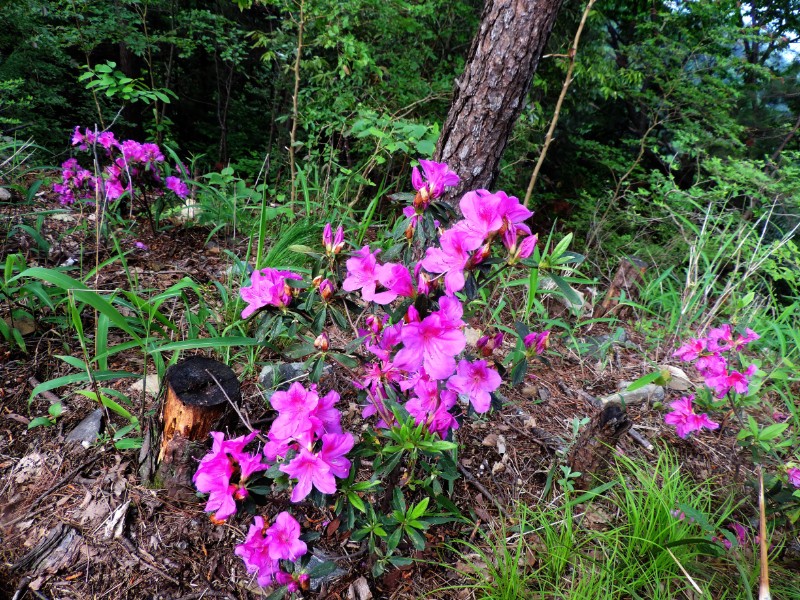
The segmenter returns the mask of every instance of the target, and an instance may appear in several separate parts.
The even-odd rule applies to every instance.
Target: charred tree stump
[[[636,286],[642,279],[648,265],[645,261],[635,257],[622,259],[615,275],[596,316],[604,316],[615,307],[618,305],[621,292],[624,291],[627,297],[631,298],[635,297],[637,290]],[[625,317],[621,313],[619,317]]]
[[[165,488],[172,498],[193,497],[192,477],[197,466],[197,460],[205,453],[204,444],[210,432],[216,425],[225,412],[229,400],[237,403],[240,397],[240,386],[235,373],[226,365],[205,357],[197,356],[187,359],[168,369],[165,377],[166,391],[161,418],[162,430],[158,456],[158,467],[155,481]]]
[[[567,462],[572,471],[582,473],[574,482],[575,490],[590,490],[593,482],[609,463],[609,459],[619,440],[630,428],[631,424],[626,413],[621,405],[615,403],[608,405],[595,415],[574,444],[567,457]]]

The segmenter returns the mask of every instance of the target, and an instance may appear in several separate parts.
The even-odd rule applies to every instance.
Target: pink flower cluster
[[[256,432],[231,440],[225,440],[223,432],[211,432],[213,443],[212,450],[201,461],[192,479],[198,492],[210,494],[204,511],[214,513],[211,518],[216,522],[223,522],[236,512],[236,501],[246,498],[248,494],[246,486],[249,477],[254,473],[268,469],[269,465],[262,462],[260,455],[253,455],[243,450],[256,436]]]
[[[269,401],[278,414],[268,433],[269,442],[264,446],[264,456],[271,462],[285,458],[292,451],[293,457],[279,466],[280,470],[296,481],[291,497],[291,502],[301,502],[311,491],[312,487],[325,494],[336,493],[335,477],[347,478],[350,468],[350,462],[345,455],[352,449],[355,440],[351,434],[341,431],[341,413],[334,407],[340,398],[337,392],[331,391],[320,399],[314,384],[308,391],[299,383],[294,383],[288,390],[275,392]]]
[[[430,431],[445,438],[449,430],[459,428],[453,412],[460,394],[479,413],[489,411],[492,394],[501,385],[501,376],[484,360],[470,361],[463,359],[457,362],[456,357],[466,348],[462,305],[456,298],[445,296],[439,299],[439,308],[423,318],[413,306],[409,306],[404,320],[394,325],[387,325],[387,320],[372,316],[366,319],[367,329],[358,332],[366,339],[365,347],[376,359],[366,365],[362,379],[355,384],[366,391],[369,402],[363,413],[364,418],[377,414],[380,419],[378,426],[388,426],[394,422],[394,416],[385,408],[385,399],[405,392],[409,396],[404,406],[418,424],[425,423]]]
[[[431,292],[434,282],[429,274],[443,278],[446,295],[452,295],[464,288],[467,273],[489,257],[494,239],[501,240],[507,251],[507,262],[512,265],[532,255],[538,239],[524,223],[533,213],[519,203],[518,199],[501,192],[491,193],[485,189],[467,192],[462,198],[459,205],[464,218],[442,233],[439,240],[439,247],[428,248],[425,257],[413,268],[413,275],[405,266],[395,263],[380,264],[377,257],[380,250],[373,251],[366,245],[347,261],[347,276],[341,287],[346,291],[361,290],[364,299],[383,305],[390,303],[399,297],[413,297]],[[405,208],[404,214],[412,219],[412,228],[432,198],[440,196],[446,186],[458,184],[458,177],[442,163],[421,161],[425,177],[415,168],[412,175],[412,183],[418,191],[414,206]]]
[[[104,169],[102,174],[96,177],[88,170],[81,167],[76,158],[70,158],[62,164],[62,181],[53,186],[54,191],[60,195],[62,204],[71,204],[78,200],[93,200],[98,190],[106,200],[115,201],[127,192],[132,194],[135,186],[139,187],[166,188],[182,199],[189,195],[189,189],[185,182],[178,177],[168,176],[164,182],[161,171],[165,158],[158,145],[151,143],[140,143],[134,140],[117,141],[113,133],[107,130],[99,133],[87,128],[83,131],[76,126],[72,138],[72,145],[83,151],[99,146],[111,162]],[[185,172],[185,168],[178,164],[178,172]]]
[[[464,288],[465,282],[465,273],[488,258],[493,240],[499,238],[508,252],[508,262],[512,264],[530,256],[536,246],[537,238],[524,223],[533,213],[523,206],[516,197],[510,197],[503,192],[490,193],[486,190],[478,190],[465,193],[459,204],[464,218],[442,233],[440,240],[440,247],[428,249],[420,265],[430,273],[444,275],[445,293],[450,296]],[[527,236],[518,243],[521,235]]]
[[[302,280],[301,275],[288,271],[282,271],[269,268],[253,271],[251,278],[251,285],[240,288],[240,296],[248,305],[240,314],[244,320],[263,307],[272,306],[284,309],[292,300],[292,288],[288,285],[287,280]]]
[[[284,511],[277,515],[273,524],[268,527],[262,516],[256,516],[244,542],[236,546],[235,554],[243,559],[248,573],[256,574],[259,585],[267,587],[275,583],[288,586],[288,591],[297,592],[309,578],[307,574],[293,575],[281,570],[280,560],[294,562],[307,553],[307,544],[300,539],[301,530],[300,525],[289,513]]]
[[[672,412],[665,415],[665,423],[676,426],[676,430],[679,437],[686,438],[692,431],[700,431],[703,427],[712,430],[719,428],[719,424],[710,420],[706,413],[700,414],[696,414],[692,405],[694,399],[694,395],[689,395],[671,403]]]
[[[745,335],[735,334],[729,324],[725,324],[718,328],[712,329],[706,338],[691,338],[672,355],[684,361],[695,361],[695,366],[704,378],[707,387],[713,390],[717,398],[723,398],[732,390],[739,394],[747,395],[750,379],[756,370],[756,366],[751,364],[743,372],[729,368],[729,359],[722,354],[739,351],[752,341],[758,340],[760,336],[750,329],[746,329]]]

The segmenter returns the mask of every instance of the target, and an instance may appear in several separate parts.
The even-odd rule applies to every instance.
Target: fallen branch
[[[457,468],[464,476],[467,481],[475,487],[478,491],[495,504],[498,510],[506,519],[510,519],[510,516],[498,499],[485,488],[474,476],[467,468],[460,463],[458,463]]]

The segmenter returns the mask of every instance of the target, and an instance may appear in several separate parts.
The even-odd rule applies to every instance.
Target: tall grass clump
[[[688,476],[675,456],[663,449],[653,464],[622,456],[617,457],[613,480],[596,490],[606,489],[605,494],[589,493],[577,497],[568,493],[545,505],[517,504],[512,524],[491,525],[474,541],[453,542],[446,549],[458,555],[457,580],[437,592],[446,595],[454,592],[485,600],[525,598],[616,600],[631,598],[651,599],[696,598],[749,598],[748,592],[736,564],[739,554],[736,542],[727,550],[725,542],[734,504],[733,499],[720,496],[717,483],[707,480],[697,483]]]

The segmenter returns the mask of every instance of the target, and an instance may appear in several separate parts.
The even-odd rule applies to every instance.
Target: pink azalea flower
[[[500,375],[495,370],[488,367],[488,363],[484,360],[476,361],[471,363],[465,359],[458,362],[457,373],[448,380],[447,387],[452,390],[468,396],[470,402],[477,413],[483,413],[489,410],[491,402],[491,397],[490,393],[498,389],[502,382]]]
[[[173,192],[180,198],[186,198],[189,194],[189,188],[182,180],[177,177],[172,176],[168,176],[165,183],[165,187]]]
[[[239,487],[230,483],[234,470],[233,463],[224,452],[207,455],[202,461],[192,479],[198,492],[209,494],[204,511],[214,513],[213,518],[220,523],[236,512],[236,502],[234,496]]]
[[[441,438],[445,438],[450,430],[459,428],[455,418],[449,411],[457,402],[457,394],[451,390],[443,390],[439,394],[435,381],[432,390],[426,386],[421,389],[414,387],[418,394],[406,402],[405,408],[414,418],[417,425],[425,423],[431,433],[437,433]]]
[[[322,449],[319,454],[319,458],[326,464],[333,475],[339,478],[346,478],[349,474],[351,463],[345,456],[354,446],[355,441],[353,437],[350,433],[332,433],[322,435]]]
[[[347,271],[347,276],[342,285],[342,289],[351,292],[361,289],[363,300],[383,305],[391,302],[397,298],[397,293],[390,290],[376,293],[376,288],[380,281],[380,266],[377,262],[377,253],[371,253],[369,246],[365,246],[346,261]]]
[[[678,358],[683,361],[691,361],[696,359],[706,350],[707,344],[707,340],[704,338],[699,339],[691,338],[675,351],[672,356]]]
[[[134,246],[138,249],[147,251],[149,248],[147,245],[140,241],[135,241]]]
[[[243,559],[248,573],[256,573],[259,585],[266,587],[272,584],[275,574],[280,571],[279,561],[270,558],[269,553],[270,542],[267,536],[267,529],[262,517],[256,516],[252,525],[251,525],[244,543],[237,545],[234,553]]]
[[[109,150],[113,147],[117,146],[118,144],[113,133],[109,131],[106,131],[99,133],[96,139],[99,144],[106,149]]]
[[[400,264],[392,263],[388,263],[377,267],[378,280],[385,288],[395,295],[389,302],[391,302],[399,296],[408,297],[413,297],[415,293],[410,273],[406,267]],[[381,302],[382,305],[388,302]]]
[[[466,338],[459,328],[463,323],[460,319],[460,314],[458,321],[453,321],[447,313],[447,308],[431,314],[420,322],[407,324],[402,330],[401,336],[404,346],[395,357],[395,365],[409,371],[415,371],[421,364],[430,376],[436,379],[447,379],[455,369],[455,357],[466,347]]]
[[[531,234],[530,228],[522,223],[534,214],[519,202],[518,198],[507,195],[504,191],[499,191],[494,194],[500,199],[499,211],[507,228],[513,227],[529,235]]]
[[[760,336],[756,332],[749,328],[746,328],[745,335],[739,335],[733,344],[734,349],[737,350],[753,341],[760,339]]]
[[[727,374],[727,359],[719,354],[700,356],[695,365],[700,374],[706,378],[719,376],[723,376]]]
[[[320,419],[312,414],[318,407],[320,402],[319,397],[315,390],[308,391],[298,382],[294,382],[287,391],[277,391],[270,397],[270,403],[274,409],[278,411],[278,416],[272,424],[270,431],[279,439],[298,438],[301,434],[323,427]],[[326,406],[324,410],[329,410],[330,406]]]
[[[141,145],[141,150],[144,160],[149,163],[162,162],[166,159],[157,144],[151,143],[145,143]]]
[[[800,488],[800,468],[788,468],[787,470],[788,482],[795,487]]]
[[[84,143],[84,136],[80,130],[80,126],[76,126],[73,133],[71,140],[71,145],[75,146],[76,145]],[[81,148],[84,149],[86,148]]]
[[[309,412],[309,419],[312,423],[319,422],[319,426],[315,431],[318,435],[327,434],[340,434],[342,430],[340,422],[341,420],[341,412],[333,406],[341,399],[337,391],[331,390],[324,396],[319,401],[316,407]]]
[[[290,478],[297,479],[297,483],[294,488],[291,495],[291,502],[296,503],[302,501],[311,491],[312,486],[324,494],[331,494],[336,492],[336,485],[334,477],[329,466],[322,458],[303,447],[290,463],[281,465],[278,469],[288,474]]]
[[[689,395],[671,403],[672,412],[665,415],[665,423],[676,426],[677,435],[682,438],[686,438],[692,431],[699,431],[704,427],[711,430],[717,429],[719,424],[710,420],[706,413],[699,415],[694,412],[692,405],[694,399],[694,395]]]
[[[295,273],[287,271],[280,271],[269,268],[254,271],[251,277],[251,285],[240,289],[240,295],[245,302],[249,304],[242,312],[242,318],[246,319],[258,310],[266,306],[273,306],[284,309],[292,299],[291,290],[285,280],[302,280],[301,276]]]
[[[729,373],[723,373],[719,375],[706,376],[705,381],[706,385],[713,390],[718,398],[722,398],[733,389],[737,394],[747,395],[749,388],[749,382],[756,369],[756,365],[750,365],[743,373],[736,371],[732,371]]]
[[[301,530],[300,525],[294,517],[285,511],[277,515],[273,524],[266,532],[266,541],[268,548],[268,554],[271,560],[288,560],[294,562],[308,551],[306,543],[300,540]]]
[[[432,161],[421,159],[419,162],[425,177],[420,173],[419,168],[415,167],[412,170],[412,185],[414,189],[426,195],[430,199],[434,199],[440,197],[444,192],[445,187],[451,187],[457,185],[460,179],[456,173],[448,168],[445,163],[439,163]]]
[[[708,350],[712,352],[722,352],[730,350],[733,348],[733,340],[731,326],[728,324],[724,324],[718,328],[715,328],[709,331],[707,338],[708,342]]]
[[[423,267],[430,273],[445,273],[445,288],[447,295],[452,295],[463,288],[465,284],[464,272],[470,259],[470,252],[479,248],[483,240],[478,236],[473,235],[465,228],[454,227],[445,231],[440,238],[440,248],[428,248],[425,257],[421,262]]]
[[[322,242],[327,254],[332,254],[333,242],[333,234],[332,227],[330,222],[327,222],[324,227],[322,237]]]
[[[126,140],[121,143],[120,147],[122,152],[122,156],[125,162],[129,164],[137,162],[145,162],[145,153],[140,143],[133,140]]]
[[[467,192],[460,201],[459,206],[469,227],[481,237],[481,242],[494,233],[498,232],[503,226],[503,215],[501,211],[502,198],[483,189]]]

